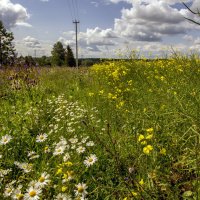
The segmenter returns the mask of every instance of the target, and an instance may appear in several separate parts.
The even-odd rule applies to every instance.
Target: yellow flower
[[[67,166],[72,166],[73,164],[73,163],[69,161],[64,164]]]
[[[142,178],[139,182],[140,185],[144,185],[144,180]]]
[[[62,190],[61,188],[62,192],[64,192],[68,189],[67,188],[66,186],[62,186]]]
[[[149,154],[153,149],[154,148],[150,145],[148,145],[142,149],[144,150],[142,151],[146,154]]]
[[[124,101],[120,101],[122,102],[118,102],[120,103],[115,106],[118,108],[119,108],[123,107],[125,102]]]
[[[166,150],[167,149],[163,148],[161,149],[160,150],[160,154],[162,155],[166,155]]]
[[[138,138],[138,142],[139,142],[145,139],[144,135],[140,134]]]
[[[147,140],[149,140],[153,138],[153,134],[148,134],[146,137]]]
[[[104,94],[104,90],[100,90],[99,92],[99,96],[100,95]]]
[[[94,94],[94,93],[91,92],[87,94],[90,96],[90,97],[95,95]]]
[[[146,130],[147,133],[151,133],[155,130],[153,128],[149,128],[147,129]]]
[[[147,140],[146,142],[145,140],[141,142],[142,145],[146,145],[147,144]]]
[[[56,175],[59,174],[63,173],[62,172],[62,168],[59,168],[56,173]]]
[[[137,192],[133,191],[131,192],[133,196],[137,196],[138,195]]]

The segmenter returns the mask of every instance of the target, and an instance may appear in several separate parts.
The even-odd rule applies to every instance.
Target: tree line
[[[8,32],[4,26],[2,21],[0,19],[0,67],[3,66],[14,66],[17,64],[23,64],[29,66],[37,65],[44,66],[64,66],[75,67],[76,63],[73,52],[70,46],[68,44],[66,48],[65,49],[62,43],[58,41],[53,46],[50,57],[44,56],[43,56],[39,58],[33,58],[32,56],[28,56],[22,57],[24,56],[17,57],[17,54],[13,43],[14,37],[12,32]],[[100,62],[100,59],[90,59],[86,58],[88,59],[79,59],[79,65],[82,64],[85,66],[90,66],[96,63]],[[196,11],[191,9],[184,3],[182,4],[195,16],[200,16],[200,11],[197,9]],[[200,26],[200,22],[185,17],[187,20]]]
[[[62,43],[58,41],[53,46],[50,57],[44,56],[40,58],[34,58],[31,56],[19,56],[18,58],[16,50],[14,46],[14,37],[12,32],[8,32],[4,26],[3,22],[0,19],[0,67],[3,66],[11,66],[20,65],[22,64],[28,66],[42,65],[44,66],[48,65],[49,66],[63,66],[74,67],[77,65],[76,64],[73,52],[70,46],[68,44],[66,48],[65,49]]]

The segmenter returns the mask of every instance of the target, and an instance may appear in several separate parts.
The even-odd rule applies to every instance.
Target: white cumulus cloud
[[[30,24],[26,23],[26,21],[29,17],[29,15],[25,7],[24,7],[20,4],[14,4],[9,0],[0,0],[0,20],[2,20],[6,28],[10,29],[11,28],[17,25],[30,26],[31,26]]]

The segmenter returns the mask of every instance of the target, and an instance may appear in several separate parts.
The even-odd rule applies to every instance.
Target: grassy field
[[[64,68],[18,68],[1,70],[0,77],[0,199],[65,200],[73,199],[104,200],[159,200],[200,199],[200,70],[200,61],[198,57],[193,56],[189,58],[181,57],[165,60],[146,61],[142,60],[125,60],[104,62],[89,68],[72,69]]]

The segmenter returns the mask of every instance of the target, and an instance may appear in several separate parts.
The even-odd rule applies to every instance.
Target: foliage
[[[83,68],[78,70],[71,68],[46,68],[39,71],[33,69],[29,74],[39,78],[38,83],[30,87],[23,81],[24,86],[17,90],[11,87],[8,80],[6,95],[0,98],[0,176],[1,180],[0,193],[0,199],[16,199],[13,195],[20,194],[21,199],[27,199],[28,194],[37,199],[84,199],[130,200],[191,199],[200,199],[200,170],[199,166],[200,158],[199,150],[200,142],[199,106],[200,102],[200,60],[196,55],[189,57],[176,57],[172,59],[147,61],[143,60],[129,60],[109,61],[95,65],[91,68]],[[21,70],[20,74],[27,74],[26,70]],[[7,75],[13,71],[5,71]],[[15,75],[13,79],[20,77]]]
[[[12,32],[8,32],[5,28],[1,20],[0,22],[0,65],[13,65],[14,63],[15,54],[15,50],[13,44],[14,37],[13,36]]]
[[[65,56],[66,65],[69,67],[75,67],[76,66],[76,62],[74,57],[73,52],[70,46],[68,44],[67,46]]]
[[[52,53],[52,65],[56,66],[60,66],[64,65],[65,61],[65,50],[62,43],[58,41],[58,42],[55,43],[52,50],[51,55]]]

